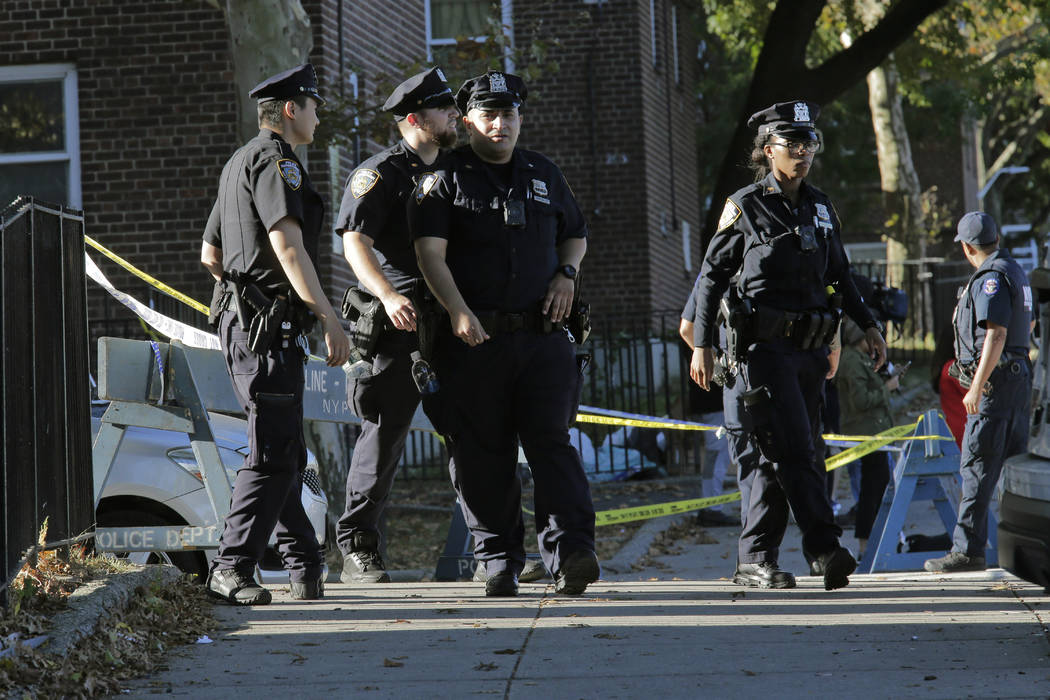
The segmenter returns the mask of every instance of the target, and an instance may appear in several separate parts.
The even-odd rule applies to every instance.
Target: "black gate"
[[[48,521],[49,542],[77,535],[92,526],[93,481],[91,457],[85,275],[84,270],[84,221],[82,212],[21,196],[0,213],[0,443],[2,450],[0,464],[0,578],[4,584],[17,573],[16,566],[23,552],[35,543],[45,517]]]

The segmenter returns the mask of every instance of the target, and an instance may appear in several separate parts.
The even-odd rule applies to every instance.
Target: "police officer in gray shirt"
[[[248,417],[249,453],[233,484],[231,506],[207,582],[208,592],[238,606],[269,604],[272,595],[253,580],[253,572],[276,525],[279,552],[289,574],[293,599],[323,598],[322,553],[301,502],[301,476],[306,460],[303,420],[305,334],[314,317],[322,324],[329,366],[343,365],[349,357],[349,342],[319,282],[315,266],[324,205],[292,147],[309,144],[319,120],[315,111],[322,102],[312,65],[306,64],[266,79],[249,93],[258,100],[260,134],[234,153],[223,168],[217,199],[207,223],[201,254],[202,263],[225,289],[211,309],[217,318],[220,341],[235,392]]]
[[[960,243],[965,257],[976,270],[961,293],[954,316],[956,362],[952,372],[967,391],[962,401],[967,413],[960,462],[962,492],[951,552],[942,557],[926,560],[924,568],[930,572],[984,571],[990,499],[997,485],[1005,459],[1026,450],[1032,385],[1028,351],[1030,334],[1034,325],[1032,293],[1025,273],[1007,251],[999,248],[998,229],[992,217],[983,212],[969,212],[959,221],[955,241]]]

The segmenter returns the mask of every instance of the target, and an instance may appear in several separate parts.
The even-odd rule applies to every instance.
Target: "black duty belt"
[[[796,346],[804,350],[812,349],[829,344],[837,328],[841,312],[835,309],[793,312],[755,304],[750,321],[754,340],[760,342],[783,338],[791,340]]]
[[[522,331],[543,334],[548,334],[561,329],[563,324],[553,324],[549,318],[537,311],[516,312],[481,311],[474,313],[485,330],[488,334],[502,334]]]

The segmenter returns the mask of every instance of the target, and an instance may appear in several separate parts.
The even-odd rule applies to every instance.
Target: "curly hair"
[[[752,148],[747,165],[754,172],[754,182],[762,181],[770,171],[769,161],[764,152],[764,147],[768,141],[768,135],[757,134],[754,139]]]

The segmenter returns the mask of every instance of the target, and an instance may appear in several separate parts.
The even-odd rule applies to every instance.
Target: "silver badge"
[[[796,102],[794,105],[794,122],[811,122],[810,115],[808,106],[805,102]]]
[[[508,92],[505,76],[501,73],[495,72],[490,74],[489,78],[490,88],[489,92]]]
[[[819,203],[815,203],[815,207],[816,213],[819,219],[826,221],[830,221],[830,217],[829,212],[826,205]]]
[[[535,194],[544,197],[548,195],[547,187],[545,182],[537,179],[533,179],[532,184],[533,190]]]

